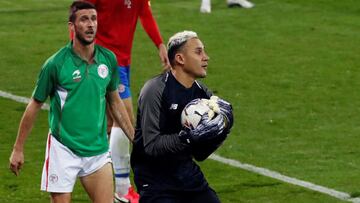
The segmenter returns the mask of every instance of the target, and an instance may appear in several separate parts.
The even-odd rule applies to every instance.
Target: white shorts
[[[53,136],[49,134],[47,142],[45,160],[43,168],[41,184],[41,190],[49,192],[64,193],[69,193],[73,191],[73,188],[76,181],[77,177],[83,177],[91,174],[95,172],[107,163],[111,163],[110,153],[108,152],[95,156],[89,157],[80,157],[76,155],[68,148],[56,140]]]

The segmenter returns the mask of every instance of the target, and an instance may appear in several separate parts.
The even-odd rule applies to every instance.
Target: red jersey
[[[96,7],[98,18],[98,28],[96,38],[96,43],[109,49],[115,53],[119,66],[126,66],[130,65],[132,44],[137,23],[138,18],[139,18],[144,29],[157,47],[163,42],[157,25],[150,8],[150,0],[86,0],[93,3]]]

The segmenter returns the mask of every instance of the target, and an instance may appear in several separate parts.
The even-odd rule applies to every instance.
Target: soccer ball
[[[188,103],[183,110],[181,116],[181,124],[186,127],[192,129],[196,128],[204,115],[207,114],[209,115],[209,120],[211,119],[210,116],[214,114],[213,113],[208,104],[210,100],[204,99],[195,99]]]

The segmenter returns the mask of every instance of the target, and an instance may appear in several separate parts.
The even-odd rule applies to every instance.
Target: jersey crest
[[[102,64],[98,66],[98,74],[102,79],[103,77],[103,79],[107,77],[109,73],[108,67],[104,64]]]
[[[124,0],[124,4],[129,10],[131,8],[131,4],[132,4],[131,0]]]

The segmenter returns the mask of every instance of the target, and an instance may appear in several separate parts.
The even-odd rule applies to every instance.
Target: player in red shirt
[[[87,0],[95,5],[98,17],[98,29],[96,37],[96,43],[105,47],[114,52],[117,58],[120,78],[119,93],[127,109],[129,116],[134,123],[134,119],[130,87],[130,75],[131,53],[132,45],[138,19],[140,19],[142,26],[155,45],[158,49],[160,58],[162,65],[166,68],[170,67],[166,47],[163,43],[157,24],[152,14],[150,6],[150,0]],[[130,199],[131,203],[137,202],[138,195],[133,190],[131,186],[129,177],[130,169],[129,160],[130,156],[129,151],[129,142],[125,135],[122,131],[118,124],[114,123],[110,136],[110,148],[112,156],[115,176],[115,199],[121,199],[125,198]]]

